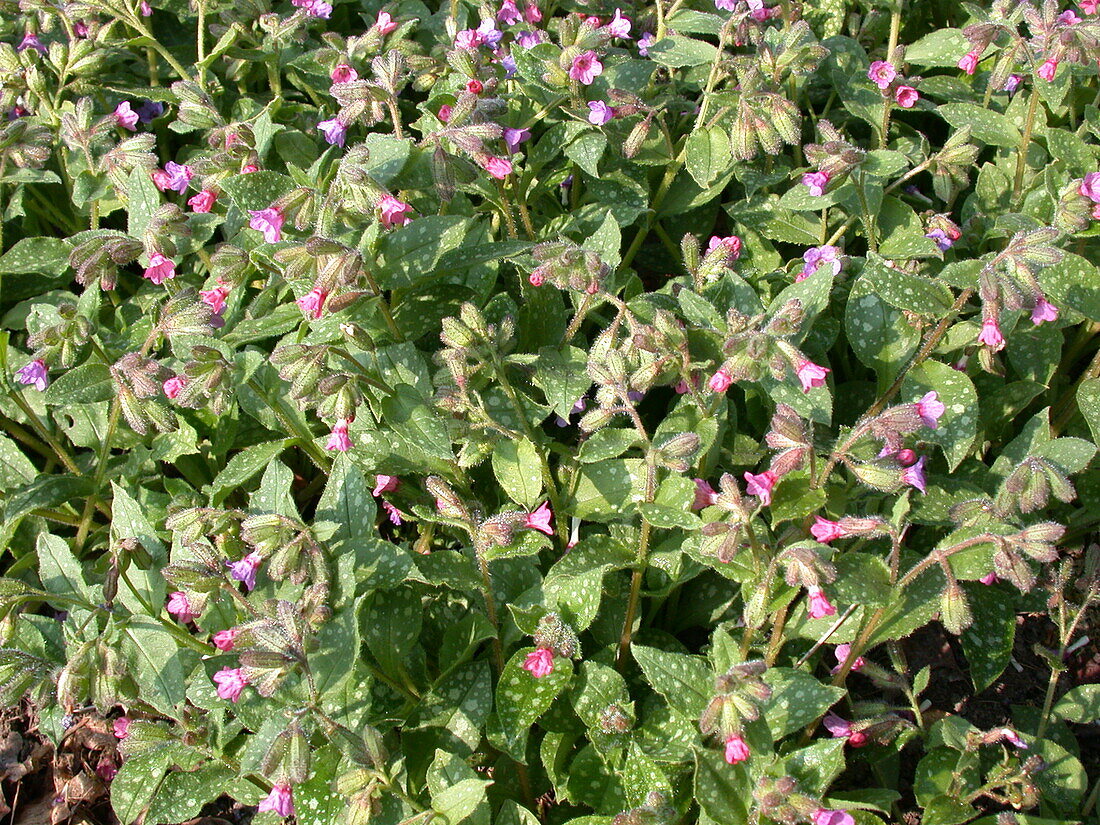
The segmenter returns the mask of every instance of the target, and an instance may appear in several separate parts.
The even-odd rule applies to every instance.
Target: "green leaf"
[[[961,56],[970,50],[970,46],[961,30],[953,28],[945,28],[935,30],[921,38],[906,48],[905,59],[909,63],[921,66],[955,69]]]
[[[880,606],[886,604],[892,596],[889,571],[884,561],[880,557],[867,553],[847,552],[835,559],[837,578],[829,588],[839,605],[855,605]]]
[[[394,386],[394,392],[382,402],[382,415],[395,433],[402,438],[411,450],[445,462],[453,461],[451,442],[445,422],[436,415],[417,390],[408,384]]]
[[[845,738],[822,739],[811,745],[792,752],[785,760],[785,773],[798,780],[800,787],[806,792],[817,795],[823,795],[828,788],[844,769],[845,763],[844,752]]]
[[[718,52],[715,46],[705,42],[677,35],[671,35],[651,44],[648,49],[648,58],[661,65],[671,68],[682,68],[702,65],[714,62],[718,57]]]
[[[70,246],[62,239],[50,237],[21,238],[0,257],[0,275],[25,274],[36,274],[46,276],[62,276],[68,269]],[[10,278],[5,285],[5,293],[14,283]],[[44,286],[39,282],[38,287]]]
[[[974,140],[981,143],[1012,149],[1016,148],[1020,141],[1020,132],[1007,115],[970,103],[947,103],[940,106],[935,110],[957,130],[970,126]]]
[[[159,569],[167,560],[167,550],[147,518],[144,509],[125,489],[112,482],[113,512],[111,531],[116,541],[135,538],[153,559],[153,565],[146,567],[132,564],[127,572],[127,577],[119,582],[119,600],[134,613],[144,613],[143,603],[159,605],[163,602],[166,591],[166,583]]]
[[[461,666],[449,674],[442,684],[426,697],[421,712],[421,724],[437,726],[448,730],[472,751],[476,749],[480,741],[492,707],[492,677],[489,663],[485,661],[474,661]]]
[[[1056,702],[1052,709],[1053,714],[1066,721],[1082,724],[1087,724],[1100,720],[1100,684],[1084,684],[1071,689]]]
[[[639,510],[644,518],[653,526],[662,529],[672,529],[678,527],[690,530],[697,530],[702,528],[703,522],[697,515],[687,510],[680,508],[658,503],[644,503],[639,505]]]
[[[611,520],[625,513],[632,502],[633,492],[640,482],[644,467],[640,459],[613,459],[582,465],[578,471],[572,506],[570,510],[572,516],[586,520],[601,521]]]
[[[423,614],[420,598],[408,586],[391,592],[371,594],[362,613],[360,627],[366,644],[384,672],[392,678],[401,679],[407,678],[405,663],[419,639]]]
[[[786,735],[802,728],[820,717],[845,694],[843,689],[824,685],[808,673],[788,668],[770,668],[765,675],[765,680],[772,688],[772,695],[765,708],[764,713],[773,738],[777,740]]]
[[[912,208],[896,198],[885,197],[875,216],[879,243],[879,254],[884,258],[896,260],[908,260],[916,258],[939,257],[943,255],[933,239],[925,237],[923,224]],[[919,282],[928,283],[925,279],[914,276],[909,276]],[[902,289],[902,295],[908,294]],[[922,311],[928,311],[926,306]]]
[[[132,238],[141,239],[153,214],[159,207],[161,203],[160,193],[153,182],[147,169],[138,166],[132,169],[128,179],[127,188],[127,203],[128,221],[127,232]]]
[[[912,402],[919,400],[928,392],[934,390],[945,407],[945,411],[934,430],[923,428],[918,432],[922,439],[940,445],[943,449],[950,470],[954,471],[967,455],[977,434],[979,411],[977,394],[973,384],[966,374],[936,361],[925,361],[910,371],[903,385],[903,397]]]
[[[1014,602],[997,588],[980,584],[968,583],[965,587],[974,622],[961,635],[962,647],[970,667],[970,675],[976,691],[980,693],[994,683],[1008,665],[1012,655],[1016,625],[1016,614]]]
[[[175,640],[160,623],[142,616],[133,616],[121,630],[122,639],[120,647],[130,666],[130,673],[140,687],[143,699],[170,718],[175,718],[175,709],[185,696],[184,670],[180,660],[181,653]]]
[[[688,136],[686,146],[686,169],[700,187],[706,187],[728,169],[733,161],[728,133],[718,125],[691,132]]]
[[[527,437],[512,441],[502,441],[494,449],[491,462],[494,473],[501,486],[512,500],[529,510],[533,510],[538,502],[543,487],[542,468],[535,445]]]
[[[144,822],[148,825],[156,825],[160,823],[179,823],[196,817],[205,804],[216,799],[233,784],[234,775],[225,767],[218,765],[206,765],[194,771],[171,771],[163,779],[150,805]]]
[[[430,275],[444,254],[459,247],[471,231],[472,218],[459,215],[430,215],[414,220],[405,226],[383,235],[379,243],[379,251],[384,260],[384,264],[377,274],[379,285],[384,289],[407,287]]]
[[[696,750],[696,760],[694,796],[702,809],[712,820],[720,825],[743,825],[749,821],[747,802],[752,799],[752,782],[746,763],[728,765],[720,752],[712,750]]]
[[[690,718],[698,718],[712,697],[714,674],[704,659],[686,654],[669,652],[655,648],[634,644],[630,649],[650,685],[665,698],[671,708]]]
[[[219,186],[230,198],[235,206],[246,215],[250,211],[259,211],[269,208],[272,203],[295,188],[294,181],[288,176],[269,170],[260,171],[232,176],[220,182]]]
[[[582,463],[593,463],[609,459],[616,458],[638,442],[638,437],[636,429],[605,427],[594,433],[581,444],[577,459]]]
[[[1092,321],[1100,321],[1100,280],[1096,276],[1096,266],[1085,258],[1069,252],[1065,252],[1061,261],[1041,270],[1038,275],[1039,283],[1052,302],[1061,308],[1068,308],[1080,313]]]
[[[48,406],[60,406],[74,404],[87,404],[111,400],[115,394],[114,384],[108,365],[99,363],[90,363],[78,366],[61,374],[57,379],[49,385],[43,397],[44,403]]]
[[[525,647],[516,651],[505,666],[496,689],[496,708],[509,754],[518,760],[525,762],[524,751],[529,728],[550,706],[553,701],[571,682],[573,673],[572,662],[567,658],[555,656],[552,672],[538,679],[522,667],[527,655],[534,651],[534,647]]]
[[[112,809],[122,825],[131,825],[138,820],[144,810],[152,800],[163,779],[165,770],[171,758],[171,754],[164,748],[158,748],[138,753],[126,758],[111,783],[110,801]]]
[[[212,506],[218,506],[228,494],[239,489],[267,466],[286,449],[292,439],[282,439],[274,441],[252,445],[234,454],[222,468],[211,484],[205,491],[209,495]]]
[[[38,571],[40,580],[45,590],[54,594],[82,598],[91,601],[92,597],[90,589],[85,579],[80,565],[64,540],[47,533],[43,533],[38,536],[37,543]]]
[[[577,714],[590,729],[598,729],[602,713],[612,704],[619,705],[625,714],[632,705],[624,678],[613,668],[595,661],[586,660],[581,666],[579,679],[573,689],[571,699]]]
[[[406,166],[412,154],[413,142],[410,138],[400,139],[393,136],[380,133],[369,133],[363,141],[369,153],[367,160],[364,166],[366,172],[381,186],[389,187]]]
[[[601,259],[605,263],[613,270],[617,268],[621,260],[620,252],[622,241],[620,227],[612,211],[608,209],[599,228],[584,241],[583,248],[597,253]]]
[[[640,806],[646,804],[649,792],[658,792],[667,800],[673,799],[673,791],[668,779],[660,767],[641,750],[637,743],[631,743],[621,773],[628,806]]]
[[[598,178],[599,174],[598,164],[603,155],[608,143],[606,135],[602,131],[586,130],[580,134],[566,146],[564,151],[565,155],[587,173],[592,176]]]
[[[375,523],[377,508],[372,495],[372,489],[362,471],[348,459],[346,454],[339,454],[333,464],[324,491],[317,505],[314,526],[315,535],[319,540],[337,543],[356,540],[367,529]]]
[[[901,311],[891,306],[877,294],[871,279],[861,276],[854,283],[849,294],[844,320],[846,337],[857,358],[867,366],[879,372],[892,376],[897,366],[903,363],[915,352],[920,340],[920,332],[909,324]]]

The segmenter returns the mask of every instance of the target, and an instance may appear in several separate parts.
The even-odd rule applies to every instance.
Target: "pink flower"
[[[622,15],[621,10],[616,7],[613,19],[608,23],[607,28],[608,33],[617,38],[630,38],[631,23],[630,19]]]
[[[83,39],[88,37],[90,32],[87,24],[83,21],[78,20],[73,25],[73,31],[76,36]]]
[[[998,731],[1003,740],[1007,741],[1016,747],[1024,750],[1028,749],[1028,745],[1022,740],[1016,732],[1008,728],[1002,728]]]
[[[694,500],[691,506],[691,510],[700,510],[716,503],[718,497],[717,493],[709,483],[702,479],[694,478],[695,486],[695,493]]]
[[[1006,92],[1011,96],[1015,93],[1023,79],[1021,75],[1017,74],[1011,74],[1006,80],[1002,90]]]
[[[643,57],[648,57],[648,49],[656,41],[655,34],[647,32],[638,39],[638,48],[639,54]]]
[[[826,376],[831,370],[823,367],[807,360],[802,362],[797,369],[797,376],[801,383],[802,387],[804,393],[808,393],[811,388],[820,387],[824,385]]]
[[[475,50],[485,42],[482,34],[475,29],[466,29],[458,32],[455,39],[455,48],[462,50]]]
[[[215,314],[220,315],[224,310],[226,303],[226,299],[230,291],[228,287],[220,285],[210,290],[200,291],[200,295],[202,302],[209,306]]]
[[[733,382],[730,373],[725,368],[721,368],[714,373],[708,381],[708,386],[711,391],[715,393],[722,393],[726,392]]]
[[[530,24],[541,22],[543,15],[537,4],[531,3],[525,6],[523,13],[524,20]]]
[[[328,144],[344,148],[347,134],[347,126],[337,118],[332,118],[318,123],[318,129],[323,135]]]
[[[829,543],[830,541],[846,537],[849,533],[837,522],[825,519],[819,516],[815,516],[815,524],[810,528],[810,532],[816,540],[822,543]]]
[[[519,22],[523,19],[520,11],[514,0],[503,0],[496,16],[498,20],[507,25],[513,25]]]
[[[926,480],[924,470],[924,466],[926,462],[926,457],[922,456],[916,463],[904,469],[901,478],[902,482],[911,486],[917,489],[922,493],[926,493]]]
[[[886,90],[898,75],[897,71],[891,62],[884,61],[873,61],[868,71],[868,78],[878,86],[882,90]]]
[[[1086,14],[1091,15],[1096,14],[1099,9],[1100,11],[1100,0],[1080,0],[1079,5],[1080,7]]]
[[[757,496],[760,500],[762,506],[767,506],[771,504],[771,493],[778,479],[774,472],[769,470],[759,474],[755,474],[748,472],[744,472],[744,478],[747,484],[746,489],[749,495]]]
[[[1057,320],[1059,316],[1059,310],[1042,296],[1037,301],[1035,306],[1031,314],[1031,320],[1035,326],[1047,321],[1053,321]]]
[[[592,124],[598,126],[606,125],[614,116],[614,110],[605,101],[593,101],[588,103],[589,110],[588,121]]]
[[[113,724],[113,733],[116,738],[120,740],[126,739],[129,735],[129,729],[131,721],[128,717],[122,716],[115,720]]]
[[[504,128],[502,137],[510,154],[515,152],[521,144],[525,142],[531,138],[531,133],[529,129],[523,128],[518,129],[514,128]]]
[[[996,319],[989,317],[984,320],[981,330],[977,338],[978,342],[990,347],[994,351],[998,351],[1004,348],[1005,344],[1005,340],[1002,334]]]
[[[18,370],[15,374],[17,381],[24,385],[32,385],[40,392],[44,392],[49,384],[48,369],[43,359],[34,359]]]
[[[220,651],[227,652],[233,649],[235,643],[235,639],[239,632],[239,628],[229,628],[229,629],[217,632],[213,635],[212,640],[213,645]]]
[[[347,452],[353,445],[348,434],[348,428],[350,423],[350,419],[341,419],[335,423],[326,444],[326,450],[332,451]]]
[[[164,381],[162,388],[165,395],[168,399],[175,399],[186,385],[187,381],[185,377],[179,376],[175,376]]]
[[[811,618],[817,619],[836,614],[836,607],[830,602],[828,598],[820,587],[812,586],[807,588],[808,608],[808,613]]]
[[[493,156],[488,158],[484,163],[484,167],[494,179],[503,180],[514,170],[511,161],[506,158]]]
[[[827,245],[819,247],[812,247],[803,253],[804,266],[795,280],[799,282],[813,274],[823,265],[828,265],[832,270],[835,277],[841,271],[843,264],[838,246]]]
[[[603,66],[596,52],[589,50],[574,58],[572,65],[569,71],[569,77],[579,82],[583,85],[589,85],[594,82],[595,78],[603,73]]]
[[[157,285],[161,285],[165,281],[175,277],[175,263],[160,252],[153,252],[149,259],[149,264],[144,271],[143,276]]]
[[[750,750],[744,739],[738,734],[732,734],[725,740],[724,757],[726,762],[732,765],[749,759],[750,755]]]
[[[847,643],[838,645],[835,649],[834,654],[838,663],[832,670],[833,674],[838,673],[844,662],[846,662],[851,652],[851,645]],[[861,656],[858,656],[850,669],[852,671],[859,671],[866,663],[865,659]]]
[[[826,187],[830,178],[829,172],[821,171],[804,174],[801,180],[802,184],[806,186],[811,196],[816,197],[821,197],[824,193]]]
[[[919,99],[919,92],[913,87],[905,85],[900,85],[895,91],[895,99],[898,105],[903,108],[908,109],[912,108]]]
[[[250,218],[249,227],[262,233],[266,242],[275,243],[281,241],[281,228],[286,220],[279,210],[273,207],[261,210],[249,210]]]
[[[355,81],[359,77],[355,69],[347,64],[342,63],[336,65],[330,73],[330,79],[335,83],[346,83]]]
[[[386,500],[382,500],[381,505],[386,512],[389,520],[393,525],[398,526],[402,525],[402,519],[400,513],[396,507]]]
[[[198,615],[194,613],[185,593],[181,591],[176,591],[170,594],[168,603],[166,608],[168,613],[177,617],[181,623],[186,623],[194,619]]]
[[[945,405],[938,398],[938,394],[934,391],[930,391],[923,396],[916,404],[917,412],[923,424],[930,429],[938,429],[938,421],[945,411]]]
[[[1079,193],[1095,203],[1100,204],[1100,171],[1086,174],[1078,188]]]
[[[48,50],[40,41],[35,33],[30,32],[26,32],[20,44],[17,48],[18,51],[23,51],[29,48],[37,51],[41,54],[46,54]]]
[[[242,166],[241,170],[241,174],[248,174],[253,173],[259,171],[259,167],[254,164],[250,163]]]
[[[989,586],[996,584],[999,580],[995,572],[991,571],[977,580],[984,585]]]
[[[170,177],[167,172],[161,169],[154,169],[150,174],[150,176],[158,190],[162,191],[162,192],[169,188],[170,182]]]
[[[1067,26],[1072,26],[1081,22],[1081,18],[1076,13],[1071,10],[1067,10],[1060,13],[1057,18],[1057,22]]]
[[[258,553],[254,551],[249,553],[237,562],[225,562],[229,569],[231,578],[244,584],[247,591],[252,591],[256,585],[256,573],[263,561],[263,557]]]
[[[830,711],[823,718],[822,723],[834,738],[847,738],[851,733],[851,727],[849,722],[836,714]]]
[[[904,448],[897,452],[895,458],[902,467],[909,467],[916,463],[918,459],[917,454],[912,449]]]
[[[855,821],[853,817],[845,811],[821,808],[815,811],[812,815],[812,825],[855,825]]]
[[[539,287],[543,285],[544,281],[544,278],[542,274],[536,271],[530,274],[528,280],[531,285],[535,287]]]
[[[394,21],[389,13],[383,11],[378,14],[376,21],[375,26],[383,36],[392,32],[398,27],[398,23]]]
[[[395,226],[404,226],[411,221],[409,214],[413,211],[410,205],[388,194],[382,197],[378,203],[381,214],[381,220],[384,228],[389,229]]]
[[[541,678],[548,675],[553,671],[554,663],[553,664],[554,656],[553,651],[547,647],[538,647],[527,655],[522,667],[531,673],[534,678]]]
[[[962,57],[958,62],[957,66],[969,75],[973,75],[976,70],[980,56],[980,51],[971,51]]]
[[[536,510],[528,514],[524,526],[544,533],[549,536],[554,535],[554,530],[552,526],[552,512],[548,502],[543,502]]]
[[[1040,67],[1037,72],[1040,77],[1049,82],[1053,81],[1057,70],[1059,61],[1049,57]]]
[[[217,192],[213,190],[205,189],[188,199],[187,203],[195,213],[209,213],[218,196]]]
[[[295,302],[305,312],[307,316],[313,319],[319,319],[322,315],[323,307],[328,294],[317,287],[316,287]]]
[[[383,493],[396,491],[400,484],[399,478],[395,476],[382,474],[376,475],[376,484],[372,494],[376,497],[380,497]]]
[[[180,193],[185,191],[194,175],[193,169],[189,166],[171,161],[165,164],[164,170],[167,175],[167,182],[166,189],[172,189]]]
[[[117,105],[114,114],[117,124],[121,127],[134,132],[139,121],[139,114],[133,110],[130,101],[123,101]]]
[[[452,111],[452,106],[445,104],[440,107],[437,115],[440,121],[444,123],[448,123],[451,117]]]
[[[238,701],[244,688],[249,684],[243,669],[226,667],[213,675],[213,681],[218,685],[216,693],[219,697],[234,703]]]
[[[259,803],[257,811],[273,811],[284,818],[294,815],[294,810],[291,786],[283,781],[274,785],[269,795]]]
[[[737,236],[729,236],[725,237],[713,236],[708,240],[708,253],[718,249],[722,255],[724,253],[726,265],[731,264],[739,258],[742,250],[742,240]]]
[[[140,12],[142,16],[147,17],[152,16],[152,8],[148,1],[149,0],[141,0],[139,7]]]

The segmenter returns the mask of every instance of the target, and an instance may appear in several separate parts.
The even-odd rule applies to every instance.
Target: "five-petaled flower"
[[[143,277],[149,280],[156,285],[161,285],[166,281],[175,277],[175,262],[158,251],[153,253],[149,257],[149,263],[143,273]]]
[[[44,360],[40,359],[34,359],[18,370],[15,375],[17,381],[22,384],[27,385],[32,385],[40,392],[44,392],[49,384],[48,369]]]
[[[807,587],[808,613],[811,618],[817,619],[836,614],[836,608],[830,601],[821,588],[816,586]]]
[[[294,809],[291,786],[284,782],[278,782],[273,787],[268,796],[258,804],[257,811],[272,811],[285,818],[294,815]]]
[[[548,502],[543,502],[538,508],[527,515],[524,526],[544,533],[549,536],[554,535],[554,529],[552,525],[552,511]]]
[[[759,474],[745,472],[744,477],[748,494],[758,497],[762,506],[770,506],[772,499],[772,491],[778,479],[775,473],[769,470]]]
[[[886,90],[898,75],[897,71],[891,62],[884,61],[873,61],[868,71],[868,78],[882,90]]]
[[[938,421],[945,411],[945,406],[939,399],[936,391],[930,391],[923,396],[920,400],[916,402],[916,410],[923,424],[930,429],[938,429]]]
[[[553,671],[554,665],[554,654],[552,649],[540,646],[526,656],[525,660],[522,667],[531,673],[534,678],[541,678],[548,675]]]
[[[254,551],[249,553],[241,559],[235,562],[226,562],[232,579],[244,583],[246,590],[251,591],[256,587],[256,573],[264,558],[258,553]]]
[[[395,226],[404,226],[411,221],[410,213],[413,211],[411,205],[402,201],[390,194],[386,194],[379,200],[378,205],[381,215],[381,221],[384,228],[389,229]]]
[[[825,171],[818,171],[804,174],[801,180],[802,184],[806,186],[811,196],[816,197],[820,197],[823,195],[830,178],[830,174]]]
[[[808,393],[811,388],[821,387],[825,385],[827,375],[831,370],[816,364],[810,361],[806,360],[800,363],[796,371],[804,393]]]
[[[281,229],[285,221],[284,215],[275,207],[269,207],[262,210],[249,210],[250,219],[249,227],[262,233],[266,242],[275,243],[281,241]]]
[[[348,433],[348,428],[351,420],[345,418],[337,421],[333,426],[326,444],[326,450],[332,451],[345,452],[351,449],[353,445]]]
[[[328,294],[318,287],[315,287],[305,295],[295,301],[297,304],[307,316],[315,320],[322,316],[324,304]]]
[[[217,685],[217,694],[220,698],[234,702],[238,701],[243,690],[249,683],[243,669],[226,667],[214,674],[213,680]]]
[[[166,608],[168,613],[175,616],[181,623],[188,623],[198,615],[194,612],[186,593],[181,591],[175,591],[169,595],[169,600]]]
[[[725,368],[721,368],[712,375],[708,381],[708,386],[711,391],[715,393],[722,393],[726,392],[733,382],[730,373]]]
[[[215,633],[212,637],[212,644],[220,651],[227,652],[233,649],[237,635],[240,633],[239,628],[234,627]]]
[[[574,58],[569,71],[569,77],[584,85],[591,85],[597,76],[601,75],[603,71],[603,65],[595,51],[589,50]]]

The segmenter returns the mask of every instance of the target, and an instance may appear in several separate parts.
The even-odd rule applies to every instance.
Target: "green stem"
[[[272,399],[254,378],[248,378],[248,385],[271,410],[288,434],[293,434],[301,442],[301,446],[314,462],[323,472],[328,473],[331,468],[331,461],[325,453],[315,442],[313,434],[296,420],[292,412],[288,411],[281,397]]]
[[[1017,162],[1013,190],[1013,202],[1018,207],[1022,191],[1024,174],[1026,167],[1026,156],[1031,140],[1034,122],[1036,116],[1039,97],[1036,85],[1033,81],[1030,91],[1029,104],[1021,139],[1017,152]]]

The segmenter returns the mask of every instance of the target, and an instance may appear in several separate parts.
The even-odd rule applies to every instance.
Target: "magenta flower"
[[[919,99],[919,92],[913,87],[906,85],[899,85],[895,91],[895,100],[898,105],[903,108],[908,109],[912,108]]]
[[[1035,306],[1031,314],[1031,320],[1035,326],[1047,321],[1053,321],[1057,320],[1059,316],[1059,310],[1042,296],[1037,301]]]
[[[938,425],[938,421],[945,411],[945,405],[938,398],[938,394],[934,391],[930,391],[923,396],[916,404],[917,413],[925,426],[931,429],[937,429]]]
[[[820,587],[812,586],[807,588],[808,608],[808,613],[811,618],[817,619],[836,614],[836,607],[830,602],[828,598]]]
[[[1026,750],[1028,749],[1028,745],[1021,739],[1017,733],[1009,728],[1002,728],[998,731],[1003,740],[1007,741],[1011,744],[1018,748]]]
[[[355,69],[347,64],[342,63],[335,66],[330,74],[330,79],[335,83],[345,83],[352,82],[358,79],[358,75]]]
[[[392,32],[398,27],[398,23],[394,21],[391,15],[387,12],[379,12],[376,20],[375,27],[382,35],[386,35]]]
[[[926,462],[926,457],[922,456],[917,462],[902,471],[901,479],[904,484],[907,484],[917,489],[922,493],[926,493],[926,479],[924,470],[924,466]]]
[[[128,717],[122,716],[115,720],[112,727],[114,736],[120,740],[126,739],[129,735],[129,729],[131,721]]]
[[[190,181],[194,176],[194,171],[190,166],[170,161],[165,164],[164,170],[167,176],[165,189],[171,189],[181,193],[185,192],[188,186]]]
[[[402,525],[402,519],[400,513],[396,507],[386,500],[382,500],[381,505],[386,512],[389,520],[393,525],[398,526]]]
[[[531,138],[531,133],[529,129],[507,128],[503,130],[503,139],[510,154],[515,152],[521,144],[525,142]]]
[[[725,237],[713,236],[709,239],[708,246],[708,253],[718,249],[723,256],[727,265],[731,264],[740,257],[742,246],[742,240],[737,236],[729,236]]]
[[[232,668],[226,667],[214,674],[213,680],[217,685],[217,694],[220,698],[234,702],[238,701],[243,690],[249,684],[242,668]]]
[[[544,42],[542,31],[522,31],[516,37],[516,44],[522,48],[529,49]]]
[[[1078,4],[1082,10],[1089,15],[1095,15],[1099,9],[1100,11],[1100,0],[1081,0]]]
[[[161,285],[165,281],[175,277],[175,263],[160,252],[154,252],[149,258],[149,263],[142,275],[156,285]]]
[[[885,61],[874,61],[871,64],[867,74],[868,78],[882,90],[886,90],[895,79],[898,73],[892,63]]]
[[[798,283],[813,274],[823,265],[827,265],[832,268],[834,276],[840,273],[843,264],[838,247],[830,245],[813,247],[803,253],[804,266],[795,279]]]
[[[331,145],[335,145],[341,148],[345,146],[347,134],[347,126],[337,118],[332,118],[318,123],[318,129],[323,135],[327,143]]]
[[[621,10],[616,7],[613,19],[607,25],[607,30],[613,37],[629,39],[630,35],[631,23],[630,19],[622,15]]]
[[[139,10],[142,16],[146,17],[150,17],[153,12],[152,8],[148,0],[141,0],[139,6]]]
[[[1081,22],[1081,18],[1076,13],[1071,10],[1067,10],[1060,13],[1057,18],[1057,22],[1066,26],[1072,26]]]
[[[328,3],[323,0],[307,0],[300,5],[310,16],[326,20],[330,18],[333,7]]]
[[[170,399],[175,399],[186,385],[187,381],[185,377],[179,376],[174,376],[164,381],[162,388],[166,397]]]
[[[823,367],[807,360],[800,363],[796,371],[798,379],[799,379],[804,393],[808,393],[811,388],[820,387],[824,385],[826,381],[826,375],[832,370]]]
[[[186,623],[194,619],[198,615],[194,612],[185,592],[180,591],[176,591],[170,594],[166,609],[168,613],[176,617],[182,623]]]
[[[737,6],[737,0],[714,0],[717,9],[725,11],[734,11]]]
[[[484,43],[484,39],[480,32],[474,29],[465,29],[457,33],[454,44],[456,49],[465,50],[475,50]]]
[[[853,730],[850,723],[831,711],[823,718],[823,724],[834,738],[846,738],[850,746],[858,748],[866,744],[868,739],[866,732]],[[833,673],[837,672],[839,668],[834,668]]]
[[[249,227],[262,233],[266,242],[275,243],[281,241],[281,228],[286,220],[279,210],[273,207],[269,207],[259,211],[249,210],[250,218]]]
[[[746,489],[748,494],[759,498],[762,506],[769,506],[772,500],[771,493],[778,479],[775,473],[769,470],[759,474],[745,472],[743,476],[747,484]]]
[[[613,108],[603,101],[592,101],[587,104],[590,110],[587,120],[592,124],[598,126],[606,125],[614,116],[614,112]]]
[[[639,54],[643,57],[648,57],[648,50],[651,45],[657,41],[654,34],[646,31],[638,40],[638,48]]]
[[[133,110],[130,101],[124,101],[119,103],[114,111],[114,116],[118,125],[130,131],[135,131],[139,120],[139,114]]]
[[[274,785],[269,795],[259,803],[257,811],[273,811],[283,818],[293,816],[294,810],[291,786],[283,781]]]
[[[851,652],[851,646],[848,642],[839,645],[835,648],[834,653],[838,664],[831,670],[833,674],[838,673],[844,662],[846,662]],[[863,668],[866,663],[865,659],[860,655],[854,662],[850,670],[854,672]]]
[[[48,369],[44,360],[40,359],[34,359],[18,370],[15,374],[16,380],[23,385],[32,385],[40,392],[44,392],[49,384]]]
[[[729,764],[733,765],[746,760],[750,758],[750,750],[744,739],[738,734],[732,734],[725,740],[724,755],[725,761]]]
[[[978,342],[990,347],[994,351],[998,351],[1004,348],[1005,344],[1005,340],[1002,334],[998,323],[995,318],[989,317],[984,320],[981,330],[977,338]]]
[[[821,808],[815,811],[812,815],[812,825],[855,825],[855,821],[853,817],[845,811]]]
[[[381,221],[385,229],[389,229],[395,226],[404,226],[411,221],[410,213],[413,211],[410,205],[388,194],[379,199],[378,206],[381,213]]]
[[[897,452],[895,458],[902,467],[909,467],[916,463],[918,459],[917,454],[912,449],[904,448]]]
[[[244,584],[247,591],[252,591],[256,585],[256,573],[263,561],[263,557],[258,553],[254,551],[249,553],[241,559],[235,562],[225,562],[229,569],[231,578]]]
[[[198,292],[203,303],[210,307],[215,314],[221,314],[225,307],[227,297],[230,291],[229,287],[220,284],[213,289]]]
[[[525,660],[522,667],[530,672],[534,678],[541,678],[548,675],[553,671],[554,663],[554,656],[553,651],[549,648],[540,646],[526,656]]]
[[[979,578],[978,581],[984,585],[990,586],[996,584],[999,580],[995,572],[990,572]]]
[[[503,180],[514,170],[511,161],[506,158],[493,156],[488,158],[484,163],[484,167],[494,179]]]
[[[523,18],[522,14],[519,9],[514,0],[503,0],[496,16],[498,20],[507,25],[513,25],[520,22]]]
[[[549,536],[554,535],[554,530],[552,526],[552,512],[548,502],[543,502],[537,509],[527,515],[524,526],[544,533]]]
[[[811,526],[810,531],[813,536],[818,542],[825,543],[829,543],[830,541],[846,537],[849,533],[837,522],[825,519],[819,516],[815,516],[815,523]]]
[[[233,649],[236,637],[240,633],[239,628],[229,628],[229,629],[217,632],[213,635],[212,640],[213,645],[220,651],[227,652]]]
[[[579,82],[583,85],[591,85],[596,77],[603,73],[603,65],[595,51],[589,50],[574,58],[568,77]]]
[[[217,192],[213,190],[205,189],[188,199],[187,203],[195,213],[209,213],[218,196]]]
[[[980,56],[980,51],[971,51],[962,57],[958,62],[957,66],[969,75],[973,75],[976,70]]]
[[[708,482],[702,479],[694,478],[695,488],[695,493],[694,500],[691,506],[691,510],[700,510],[717,502],[718,494]]]
[[[535,24],[541,21],[543,17],[542,12],[536,3],[530,3],[525,6],[523,13],[524,19],[528,24]]]
[[[29,48],[37,51],[41,54],[46,54],[48,50],[40,41],[35,33],[30,32],[26,32],[20,44],[17,48],[18,51],[23,51]]]
[[[383,493],[396,491],[400,485],[400,481],[397,476],[378,474],[376,477],[376,484],[372,494],[376,497],[380,497]]]
[[[1049,57],[1038,69],[1037,74],[1043,79],[1049,82],[1053,81],[1057,70],[1059,61]]]
[[[1011,74],[1007,79],[1003,87],[1003,91],[1007,92],[1010,96],[1016,92],[1023,79],[1021,75],[1017,74]]]
[[[824,193],[830,177],[829,173],[822,171],[804,174],[801,180],[802,184],[806,186],[811,196],[816,197],[821,197]]]
[[[721,368],[713,374],[708,381],[708,386],[711,391],[717,393],[722,393],[726,392],[733,382],[730,373],[725,368]]]
[[[1100,171],[1086,174],[1078,188],[1080,194],[1095,203],[1100,204]]]
[[[338,421],[334,424],[326,444],[326,450],[332,451],[347,452],[353,445],[348,433],[348,428],[351,420],[346,418]]]

